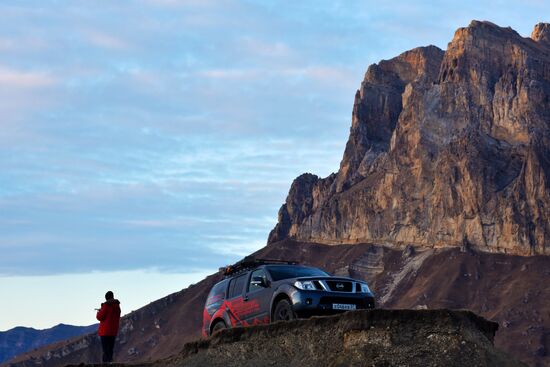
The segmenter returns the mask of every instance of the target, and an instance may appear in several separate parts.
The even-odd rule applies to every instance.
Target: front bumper
[[[338,292],[316,291],[308,291],[296,289],[291,295],[293,308],[299,317],[305,317],[313,315],[333,314],[334,313],[344,312],[345,310],[334,309],[333,304],[355,305],[357,309],[371,309],[375,307],[375,301],[373,295],[368,293]]]

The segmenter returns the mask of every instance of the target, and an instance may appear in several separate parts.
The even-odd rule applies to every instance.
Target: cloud
[[[57,83],[57,81],[51,74],[44,72],[38,72],[17,70],[15,69],[0,65],[0,88],[36,89],[51,86]]]
[[[240,81],[267,80],[284,78],[289,81],[295,78],[304,78],[315,82],[326,83],[330,83],[334,87],[343,84],[348,86],[352,83],[356,83],[354,76],[350,69],[345,67],[319,66],[307,66],[305,67],[276,68],[262,69],[217,69],[205,70],[198,72],[198,76],[210,79],[231,80]]]
[[[274,58],[284,58],[292,56],[293,50],[284,42],[280,41],[276,41],[268,42],[252,36],[246,36],[241,38],[238,42],[239,46],[241,49],[258,56]]]
[[[243,257],[249,255],[265,245],[265,241],[256,241],[247,243],[246,241],[247,239],[242,238],[238,238],[234,241],[228,241],[227,238],[220,242],[212,241],[206,246],[211,248],[213,252],[217,253],[220,256]],[[229,263],[225,265],[229,265]]]
[[[266,75],[259,70],[247,69],[212,69],[198,72],[199,76],[212,79],[224,79],[247,80],[256,79],[262,77]]]
[[[125,41],[119,37],[94,30],[95,31],[87,31],[86,34],[88,39],[90,43],[96,46],[103,48],[115,50],[125,50],[129,48],[129,44]]]
[[[480,6],[478,2],[444,3],[434,8],[430,2],[384,4],[373,1],[320,2],[308,1],[277,3],[267,1],[143,0],[135,4],[112,2],[99,7],[87,2],[67,2],[65,7],[52,7],[43,2],[0,4],[3,15],[0,60],[0,93],[2,120],[0,139],[0,247],[8,248],[0,259],[0,272],[47,273],[158,267],[163,269],[207,264],[214,268],[264,244],[294,177],[306,171],[325,176],[337,170],[347,138],[354,95],[369,64],[423,44],[446,45],[455,28],[482,16],[530,31],[549,5],[521,6]],[[96,251],[113,251],[118,261],[104,261]],[[445,14],[456,14],[451,23]],[[219,249],[228,250],[220,259]]]
[[[33,158],[34,166],[19,167],[16,160],[6,169],[9,173],[0,193],[0,246],[7,255],[0,259],[0,273],[16,274],[27,273],[42,274],[124,268],[158,266],[170,268],[205,265],[217,267],[220,261],[227,262],[236,260],[246,252],[262,246],[275,223],[277,211],[292,179],[304,170],[321,168],[309,162],[312,156],[323,165],[324,170],[337,167],[338,159],[325,144],[304,140],[298,148],[292,140],[256,141],[242,140],[220,144],[214,137],[194,145],[163,151],[156,147],[156,154],[140,153],[130,146],[133,158],[125,157],[124,148],[117,155],[115,150],[95,157],[91,161],[70,157],[57,157],[50,151],[47,160]],[[105,261],[100,254],[108,249],[118,261]],[[197,256],[194,261],[185,255],[191,251]],[[76,256],[80,256],[78,261],[70,261]],[[331,149],[340,149],[336,143]],[[181,255],[186,259],[182,264]]]
[[[5,38],[0,38],[0,50],[7,51],[14,48],[16,43],[13,39]]]
[[[316,81],[326,83],[330,83],[334,86],[341,84],[345,84],[347,86],[351,83],[357,83],[352,72],[349,68],[342,67],[320,66],[309,66],[302,68],[292,68],[281,70],[281,75],[304,77]]]
[[[15,37],[0,37],[0,50],[7,52],[15,52],[30,53],[40,51],[42,52],[48,49],[50,45],[42,39],[35,37]]]
[[[203,5],[209,3],[209,1],[205,0],[145,0],[146,3],[149,4],[157,6],[168,7],[173,7],[194,6],[198,6]]]

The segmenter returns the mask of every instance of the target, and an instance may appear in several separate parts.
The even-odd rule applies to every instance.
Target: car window
[[[226,281],[222,281],[214,286],[210,292],[208,296],[206,304],[209,305],[216,303],[221,300],[225,299],[225,292],[227,284],[227,282]]]
[[[229,293],[228,298],[233,298],[242,295],[245,283],[246,283],[246,274],[245,274],[238,277],[231,279],[229,289]]]
[[[252,272],[248,288],[249,293],[259,289],[264,289],[264,287],[258,285],[252,284],[253,279],[256,277],[260,277],[264,279],[264,283],[266,281],[267,277],[265,271],[261,269],[259,269]]]
[[[213,287],[208,296],[206,303],[206,309],[209,315],[213,315],[220,307],[224,300],[228,282],[224,280]]]
[[[271,266],[267,268],[274,282],[275,281],[285,279],[302,277],[317,276],[328,276],[330,275],[320,269],[301,266]]]

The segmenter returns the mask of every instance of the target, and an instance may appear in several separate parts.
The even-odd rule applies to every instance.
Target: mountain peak
[[[468,28],[490,29],[496,30],[505,29],[501,27],[494,23],[486,20],[472,20],[468,26]],[[505,28],[507,29],[512,29],[509,27]]]
[[[453,45],[470,45],[477,44],[477,40],[489,40],[494,43],[500,43],[499,39],[516,38],[520,39],[521,37],[517,32],[510,27],[501,27],[489,21],[472,20],[468,26],[459,28],[455,32],[453,38],[449,44],[449,48]]]
[[[550,24],[548,23],[541,23],[543,22],[536,24],[533,31],[530,38],[537,42],[543,43],[550,44]]]
[[[503,34],[515,35],[520,36],[517,32],[510,27],[502,27],[492,22],[484,20],[472,20],[468,26],[468,27],[461,29],[466,29],[471,31],[498,34]]]

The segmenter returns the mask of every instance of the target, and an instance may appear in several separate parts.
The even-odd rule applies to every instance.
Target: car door
[[[232,326],[241,326],[245,325],[246,309],[244,306],[244,301],[243,299],[245,287],[247,283],[249,273],[245,273],[230,280],[227,299],[225,303],[226,311],[228,316],[231,321]]]
[[[268,275],[264,269],[258,269],[250,273],[244,299],[245,303],[247,303],[246,322],[249,325],[253,325],[265,323],[269,323],[270,319],[270,305],[272,292],[272,288],[269,285]],[[262,284],[257,284],[254,279],[263,279]]]

